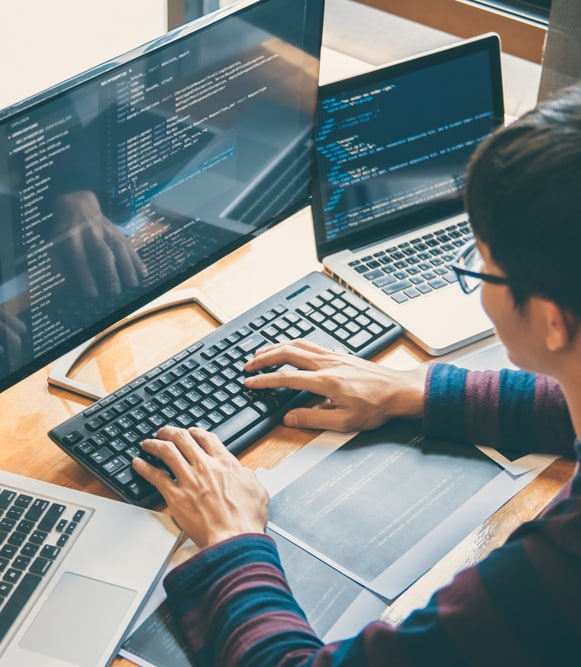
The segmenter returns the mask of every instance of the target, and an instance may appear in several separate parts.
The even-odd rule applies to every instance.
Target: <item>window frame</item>
[[[550,11],[550,7],[552,0],[548,0],[549,8],[539,0],[464,0],[471,4],[487,6],[517,17],[521,16],[543,24],[547,24]]]
[[[474,4],[465,0],[408,0],[403,2],[399,0],[355,0],[361,3],[439,30],[465,38],[488,32],[495,32],[500,35],[503,51],[539,64],[542,62],[547,31],[547,27],[544,23],[502,12],[486,6]]]

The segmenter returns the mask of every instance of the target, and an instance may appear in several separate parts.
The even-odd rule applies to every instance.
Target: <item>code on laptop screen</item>
[[[475,148],[499,123],[498,101],[489,49],[468,52],[452,49],[446,58],[422,57],[401,66],[392,66],[354,79],[364,85],[354,86],[348,82],[332,84],[323,90],[319,100],[316,140],[316,183],[324,225],[324,238],[331,241],[381,223],[383,233],[389,233],[391,220],[395,223],[407,214],[446,200],[459,198],[463,191],[467,163]]]

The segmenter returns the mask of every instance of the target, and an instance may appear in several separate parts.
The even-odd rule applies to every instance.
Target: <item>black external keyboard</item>
[[[142,454],[141,442],[167,423],[185,428],[199,426],[216,433],[231,452],[237,452],[250,445],[280,422],[289,408],[305,403],[309,397],[308,393],[285,389],[254,391],[244,388],[244,364],[260,348],[272,343],[304,338],[332,349],[338,348],[361,357],[371,357],[401,335],[402,328],[381,312],[324,274],[313,272],[267,299],[157,366],[50,431],[49,436],[73,458],[87,468],[125,500],[148,508],[162,502],[157,490],[132,470],[131,459]]]

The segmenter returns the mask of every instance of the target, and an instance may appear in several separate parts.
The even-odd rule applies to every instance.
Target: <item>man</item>
[[[571,89],[492,136],[477,151],[469,170],[466,203],[477,245],[463,250],[455,267],[463,290],[471,290],[479,281],[483,306],[493,321],[512,361],[526,370],[476,373],[441,364],[409,373],[397,372],[299,341],[263,349],[246,366],[249,373],[286,364],[296,367],[248,377],[246,383],[253,389],[284,387],[308,390],[326,399],[318,408],[299,408],[285,415],[286,425],[341,430],[373,429],[397,414],[422,417],[426,435],[512,448],[580,456],[581,411],[581,86]],[[143,449],[161,458],[175,473],[176,481],[137,458],[134,468],[159,488],[178,523],[203,550],[165,579],[168,600],[200,665],[320,666],[367,665],[581,665],[581,474],[579,469],[556,503],[538,519],[524,524],[501,546],[480,563],[460,573],[451,584],[436,593],[425,609],[416,611],[397,628],[374,622],[355,637],[325,647],[309,626],[288,588],[273,542],[264,535],[268,501],[264,489],[210,433],[165,427]]]

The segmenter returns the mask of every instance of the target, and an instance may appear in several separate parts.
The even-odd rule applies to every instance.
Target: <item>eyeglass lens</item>
[[[461,263],[467,270],[477,272],[481,271],[483,260],[476,246],[474,245],[468,249],[461,259]],[[467,275],[463,275],[462,280],[465,291],[471,292],[478,288],[481,283],[481,278]]]

